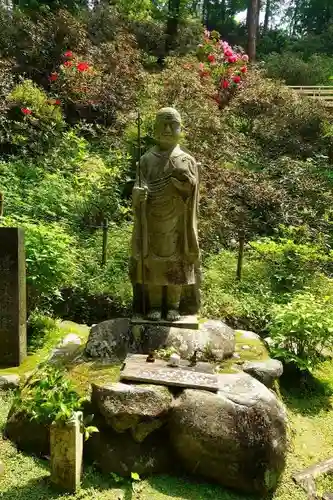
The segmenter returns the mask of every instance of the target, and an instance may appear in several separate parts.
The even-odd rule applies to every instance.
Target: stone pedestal
[[[0,352],[0,366],[19,366],[26,355],[26,293],[25,262],[24,231],[20,228],[14,228],[0,227],[0,343],[1,347]]]
[[[74,492],[79,488],[81,479],[83,452],[83,434],[81,430],[82,412],[76,412],[74,417],[69,423],[55,422],[51,425],[50,434],[51,468],[51,482],[58,487],[69,492]]]
[[[179,320],[169,321],[162,319],[158,321],[152,321],[147,319],[142,316],[137,315],[131,319],[131,323],[133,326],[137,325],[154,326],[162,326],[182,328],[192,329],[199,330],[199,323],[197,315],[182,315]]]

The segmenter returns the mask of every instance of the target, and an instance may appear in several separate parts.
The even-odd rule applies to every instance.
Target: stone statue
[[[198,165],[193,157],[178,144],[181,133],[181,117],[174,108],[164,108],[157,112],[155,124],[155,133],[156,145],[141,158],[133,191],[134,227],[132,240],[131,277],[134,289],[134,311],[142,314],[142,294],[145,294],[147,319],[157,321],[163,318],[170,322],[178,320],[181,312],[185,314],[195,314],[199,306],[199,283],[200,274],[197,220],[199,177]]]

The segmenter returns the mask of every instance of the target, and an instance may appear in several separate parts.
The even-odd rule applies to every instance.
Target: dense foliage
[[[330,111],[318,102],[298,96],[278,81],[281,77],[290,84],[329,83],[331,60],[325,47],[329,46],[329,28],[324,35],[304,27],[304,48],[289,34],[263,26],[260,32],[259,54],[264,54],[265,65],[249,66],[245,49],[232,43],[245,41],[246,30],[234,22],[234,15],[245,7],[242,2],[217,2],[214,8],[225,15],[222,25],[230,27],[230,37],[202,29],[198,17],[199,4],[183,2],[176,6],[177,25],[171,41],[170,12],[165,3],[140,2],[141,7],[136,10],[125,0],[116,7],[97,2],[94,8],[78,3],[55,2],[49,10],[41,1],[10,10],[0,6],[0,189],[5,195],[5,225],[19,224],[26,229],[27,275],[29,314],[44,311],[88,323],[129,312],[131,305],[131,288],[127,275],[128,252],[132,223],[130,195],[138,152],[136,113],[139,106],[143,118],[141,150],[145,151],[153,142],[153,121],[156,110],[163,106],[174,106],[180,111],[185,125],[184,144],[201,164],[200,238],[205,272],[203,288],[203,314],[225,318],[233,325],[251,328],[275,337],[280,356],[290,360],[290,345],[297,345],[293,360],[303,366],[315,364],[317,354],[313,345],[327,347],[332,320],[330,314],[312,337],[317,340],[306,343],[324,304],[329,312],[332,299],[332,185],[333,139]],[[236,280],[237,244],[240,235],[245,236],[246,246],[242,281]],[[102,228],[106,218],[109,224],[106,266],[102,266]],[[216,28],[212,6],[205,4],[208,25]],[[306,47],[320,39],[324,43],[310,53]],[[271,2],[268,20],[278,11],[277,2]],[[302,308],[310,310],[306,326],[301,315]],[[279,39],[286,50],[277,48]]]

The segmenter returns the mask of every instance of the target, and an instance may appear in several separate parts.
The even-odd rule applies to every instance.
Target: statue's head
[[[155,138],[160,147],[164,149],[168,149],[172,147],[177,145],[179,141],[181,133],[181,119],[180,115],[176,109],[172,108],[163,108],[158,111],[156,115],[155,126]]]

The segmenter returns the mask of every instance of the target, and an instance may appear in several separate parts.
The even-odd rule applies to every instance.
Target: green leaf
[[[134,481],[140,481],[141,479],[138,473],[134,472],[131,472],[131,479]]]

